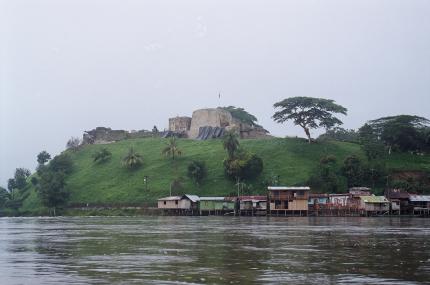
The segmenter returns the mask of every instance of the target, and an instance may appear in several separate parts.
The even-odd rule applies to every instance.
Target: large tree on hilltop
[[[347,114],[347,109],[340,105],[334,103],[334,101],[329,99],[306,97],[291,97],[274,104],[274,108],[279,109],[273,116],[274,121],[280,123],[284,123],[285,121],[292,120],[296,126],[297,125],[303,128],[310,144],[312,140],[310,132],[310,129],[314,129],[322,127],[329,129],[335,126],[343,124],[339,119],[333,115],[338,113],[345,115]]]
[[[387,146],[390,154],[393,148],[402,151],[407,151],[424,150],[429,148],[426,141],[426,134],[428,127],[430,124],[430,120],[423,117],[411,115],[400,115],[396,116],[392,116],[384,117],[374,120],[369,121],[367,124],[367,128],[372,132],[377,139],[381,141]]]

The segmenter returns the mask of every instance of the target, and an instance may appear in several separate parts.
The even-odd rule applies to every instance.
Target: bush
[[[93,161],[97,163],[103,163],[109,160],[112,156],[112,154],[108,149],[104,148],[99,151],[96,152],[93,156]]]
[[[328,155],[321,157],[319,164],[314,168],[313,173],[310,177],[307,183],[308,183],[310,187],[324,193],[340,193],[344,192],[347,188],[346,179],[338,173],[337,161],[335,157],[331,155]]]
[[[205,163],[201,161],[193,161],[188,165],[187,172],[187,176],[191,179],[199,186],[200,186],[207,175],[207,169]]]
[[[73,162],[71,158],[68,154],[63,154],[56,156],[50,161],[48,169],[55,172],[63,172],[67,174],[71,173],[73,169]]]
[[[254,179],[262,173],[263,169],[263,162],[261,158],[255,154],[248,153],[241,150],[235,157],[231,158],[226,158],[224,161],[224,169],[226,176],[233,180],[240,179]]]

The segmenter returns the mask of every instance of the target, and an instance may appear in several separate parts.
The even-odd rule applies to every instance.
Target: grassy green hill
[[[176,171],[171,159],[161,156],[161,151],[168,139],[152,138],[143,139],[127,140],[106,145],[87,145],[77,152],[69,152],[74,162],[74,169],[67,179],[67,187],[71,194],[70,203],[109,204],[134,204],[151,205],[155,204],[157,198],[169,195],[169,185],[174,178],[180,176],[184,178],[184,193],[203,195],[228,195],[235,192],[235,184],[224,177],[222,161],[226,155],[220,140],[198,141],[182,139],[177,142],[183,154],[177,161]],[[346,156],[353,154],[365,158],[358,144],[339,142],[330,142],[318,143],[309,145],[303,139],[275,139],[241,140],[241,146],[259,155],[264,160],[264,173],[254,181],[250,181],[253,193],[266,193],[262,181],[270,175],[280,175],[281,183],[287,185],[304,184],[322,155],[327,154],[336,156],[340,165]],[[391,156],[386,165],[391,169],[404,170],[423,170],[430,171],[430,157],[405,154],[397,154]],[[193,184],[186,176],[187,165],[193,160],[204,160],[208,169],[208,177],[200,189]],[[144,158],[144,166],[132,172],[121,165],[121,160],[132,145]],[[30,189],[29,194],[22,207],[23,212],[32,212],[42,208],[34,190]],[[113,153],[111,160],[103,164],[94,164],[92,156],[95,152],[104,147]],[[145,189],[144,176],[148,176],[148,190]]]

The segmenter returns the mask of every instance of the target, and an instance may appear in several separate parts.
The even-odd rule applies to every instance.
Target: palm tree
[[[239,148],[239,142],[238,137],[236,133],[232,131],[226,133],[223,139],[223,146],[226,151],[227,149],[228,155],[229,159],[233,158],[236,152]]]
[[[122,162],[124,166],[128,168],[133,169],[137,168],[142,165],[143,161],[143,156],[136,152],[132,146],[129,150],[128,154],[123,158]]]
[[[175,156],[179,156],[182,155],[182,151],[178,148],[177,141],[176,137],[171,137],[165,148],[162,150],[162,154],[166,156],[171,156],[173,161],[174,159],[175,161]]]

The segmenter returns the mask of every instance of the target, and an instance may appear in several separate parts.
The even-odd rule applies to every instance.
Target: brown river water
[[[0,218],[0,284],[320,284],[430,284],[430,219],[414,218],[326,218],[206,217],[60,217],[56,218]]]

